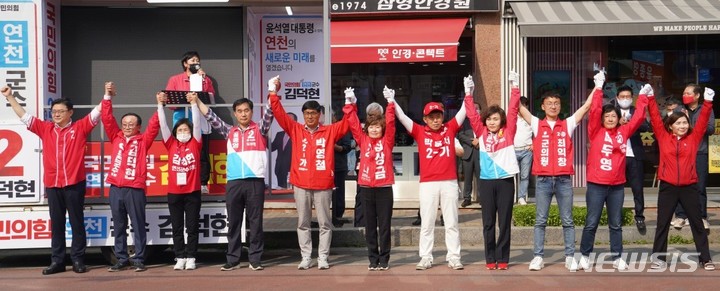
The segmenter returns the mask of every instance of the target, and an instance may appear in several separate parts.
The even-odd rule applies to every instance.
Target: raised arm
[[[107,82],[105,87],[105,91],[102,103],[101,110],[101,117],[103,124],[108,140],[112,140],[120,131],[113,113],[112,103],[112,99],[116,94],[115,84],[111,82]]]
[[[521,106],[519,109],[519,114],[521,119],[525,120],[526,123],[531,124],[533,116],[531,112],[524,106]]]
[[[467,96],[470,96],[470,99],[472,99],[472,95],[474,88],[474,83],[471,75],[466,76],[463,81],[465,96],[466,94],[465,100],[467,100]],[[466,106],[466,102],[462,102],[461,106],[456,115],[455,116],[455,120],[460,127],[463,123],[467,115]],[[474,105],[471,101],[470,106],[472,104],[474,112]]]
[[[511,93],[509,105],[507,114],[507,118],[505,130],[505,134],[510,141],[513,141],[517,130],[517,126],[518,114],[520,106],[520,92],[518,84],[519,84],[519,74],[511,70],[512,77],[508,78],[511,80]]]
[[[353,88],[348,87],[345,91],[345,96],[346,100],[345,105],[343,108],[343,112],[348,118],[348,123],[349,129],[354,139],[359,143],[362,139],[364,133],[363,133],[359,119],[357,115],[357,106]]]
[[[288,135],[292,132],[290,130],[297,122],[288,117],[287,114],[280,101],[280,97],[278,96],[276,92],[280,87],[280,83],[279,76],[276,76],[268,81],[268,92],[269,90],[268,98],[270,102],[271,111],[279,125]]]
[[[645,110],[648,104],[648,100],[646,95],[639,95],[637,99],[635,113],[631,118],[625,125],[628,129],[627,133],[630,135],[633,133],[645,123]]]
[[[591,137],[595,135],[601,127],[602,123],[602,110],[603,96],[602,87],[605,80],[605,76],[603,72],[598,72],[594,77],[595,86],[591,94],[592,97],[590,98],[591,102],[589,113],[588,131],[588,135]],[[580,122],[576,118],[576,122],[579,123]]]
[[[647,96],[648,102],[648,106],[647,106],[650,117],[650,121],[655,135],[657,138],[668,135],[667,129],[664,127],[662,119],[652,88],[648,83],[640,91],[639,98],[643,96]],[[638,115],[642,113],[636,111],[634,115]]]
[[[157,112],[153,114],[148,123],[148,125],[144,133],[143,134],[143,138],[146,142],[145,141],[146,150],[150,148],[152,146],[153,142],[159,131],[159,121],[158,114]]]
[[[585,116],[589,111],[591,105],[593,93],[594,91],[588,95],[588,96],[586,100],[582,106],[572,115],[572,118],[574,118],[576,124],[579,124]]]
[[[167,124],[166,117],[164,110],[164,103],[166,100],[166,94],[162,92],[156,92],[157,108],[157,113],[159,121],[160,130],[163,142],[167,142],[171,136],[171,131]]]
[[[390,102],[385,110],[386,114],[385,118],[386,126],[384,137],[386,144],[393,146],[395,142],[395,135],[396,131],[395,122],[395,107],[397,106],[395,102]]]
[[[23,107],[19,104],[15,98],[12,93],[12,89],[8,86],[3,86],[0,90],[7,100],[15,113],[19,118],[23,118],[23,117],[26,113],[26,112]]]
[[[186,96],[188,102],[192,104],[192,103],[196,103],[199,111],[205,118],[212,128],[217,130],[223,137],[227,138],[229,132],[233,125],[225,122],[221,119],[208,107],[204,103],[200,98],[197,98],[197,93],[188,93]]]
[[[191,111],[192,117],[193,131],[192,135],[198,142],[202,142],[202,129],[200,125],[201,121],[201,114],[199,108],[196,103],[191,103]],[[194,99],[199,100],[199,97]]]
[[[703,139],[709,126],[708,126],[712,111],[713,102],[714,96],[714,91],[711,89],[706,87],[704,91],[704,101],[700,110],[700,115],[696,123],[696,127],[690,135],[699,140]]]
[[[413,124],[414,123],[403,111],[401,107],[396,104],[395,109],[395,113],[397,118],[400,122],[406,129],[408,133],[412,132]],[[393,89],[389,89],[386,85],[383,90],[383,94],[389,104],[391,102],[395,103],[395,98],[394,100],[395,92]]]

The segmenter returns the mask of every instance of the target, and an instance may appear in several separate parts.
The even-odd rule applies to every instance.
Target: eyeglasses
[[[122,124],[122,128],[126,128],[130,129],[136,127],[136,124],[132,123],[134,124]]]
[[[70,110],[52,110],[51,113],[52,115],[56,115],[60,114],[61,115],[66,113]]]

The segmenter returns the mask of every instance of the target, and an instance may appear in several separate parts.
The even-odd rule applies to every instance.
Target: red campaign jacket
[[[551,128],[546,119],[543,119],[538,122],[538,134],[533,140],[533,162],[532,175],[549,176],[572,175],[574,174],[573,144],[571,136],[568,134],[566,120],[557,120],[554,128]]]
[[[343,111],[348,118],[349,128],[360,149],[360,160],[357,184],[362,187],[387,187],[394,184],[393,156],[392,153],[395,141],[395,102],[390,102],[385,110],[386,114],[385,118],[386,126],[383,137],[379,138],[370,138],[362,129],[357,114],[357,104],[345,105]]]
[[[111,100],[106,99],[102,101],[102,121],[108,138],[112,145],[112,152],[110,170],[107,174],[107,183],[117,187],[128,187],[146,190],[147,168],[147,153],[159,131],[159,121],[157,112],[152,116],[148,124],[145,132],[126,139],[118,125],[113,113]]]
[[[587,159],[587,181],[598,184],[607,185],[623,185],[626,181],[625,173],[627,142],[629,138],[643,122],[645,117],[644,111],[647,104],[647,99],[645,95],[640,95],[637,101],[635,113],[627,123],[612,129],[606,129],[602,124],[603,91],[596,89],[593,94],[591,106],[589,114],[588,131],[590,146]]]
[[[650,114],[652,127],[659,146],[659,158],[658,179],[664,182],[677,186],[683,186],[695,184],[698,181],[696,169],[696,156],[710,117],[712,108],[712,102],[708,101],[704,101],[701,110],[700,115],[691,133],[679,138],[671,133],[665,128],[654,96],[649,96],[649,102],[648,109]]]
[[[43,182],[46,188],[60,188],[76,184],[82,181],[86,180],[85,167],[83,163],[87,137],[97,123],[94,123],[89,113],[87,116],[62,128],[51,121],[47,121],[41,120],[33,116],[28,125],[28,130],[36,134],[41,140],[43,151],[42,157],[44,172]]]
[[[334,144],[346,134],[348,130],[347,115],[340,121],[327,126],[321,124],[313,134],[305,129],[305,125],[297,122],[288,117],[277,95],[271,93],[269,97],[272,111],[279,125],[289,136],[292,146],[292,151],[290,177],[290,183],[295,186],[310,190],[329,190],[335,187],[334,182]]]

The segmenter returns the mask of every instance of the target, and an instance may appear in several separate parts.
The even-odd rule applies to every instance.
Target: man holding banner
[[[14,97],[11,87],[4,86],[0,91],[6,98],[13,110],[30,131],[39,136],[42,143],[45,192],[47,196],[51,223],[51,265],[43,270],[44,276],[65,271],[66,238],[65,233],[67,211],[72,231],[71,258],[73,262],[73,272],[82,273],[88,271],[83,261],[87,242],[85,229],[83,208],[86,189],[86,181],[85,168],[83,162],[87,137],[95,126],[99,123],[101,111],[100,105],[96,106],[87,116],[73,123],[71,119],[73,112],[73,104],[69,99],[63,98],[54,100],[51,105],[51,121],[41,120],[27,113]]]

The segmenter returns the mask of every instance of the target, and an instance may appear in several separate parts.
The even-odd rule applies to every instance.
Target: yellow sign
[[[715,134],[709,136],[708,143],[709,173],[720,173],[720,119],[715,119]]]

